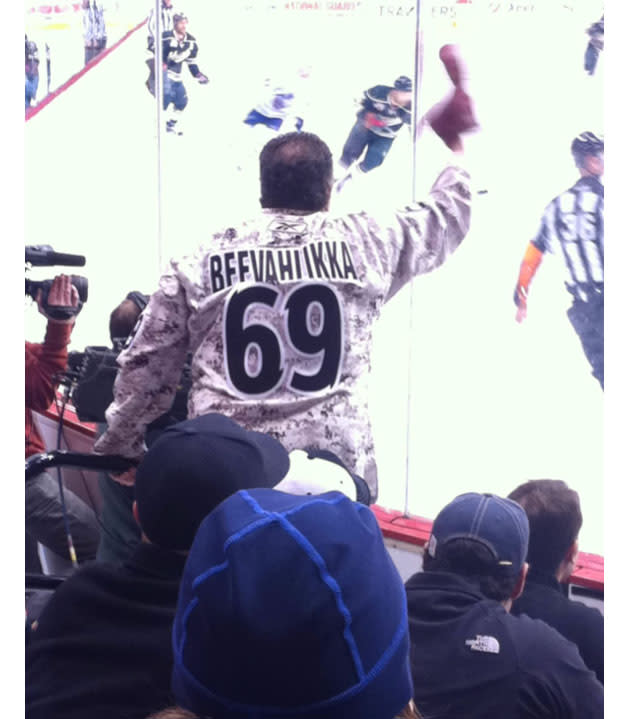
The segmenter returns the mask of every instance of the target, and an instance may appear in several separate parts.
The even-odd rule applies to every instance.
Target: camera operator
[[[103,503],[101,516],[102,530],[96,557],[100,561],[120,564],[129,556],[141,539],[140,527],[133,516],[132,507],[136,492],[133,487],[124,486],[113,480],[108,473],[102,471],[99,475],[99,487]],[[110,313],[109,330],[112,346],[119,351],[132,333],[140,315],[148,301],[149,296],[134,290],[127,294],[126,298]],[[107,429],[106,421],[98,425],[99,436]]]
[[[25,454],[27,458],[34,454],[45,452],[45,447],[34,422],[32,411],[42,412],[48,408],[54,400],[57,383],[54,375],[65,371],[68,353],[67,349],[79,304],[79,294],[68,276],[61,274],[54,278],[49,291],[46,307],[43,302],[41,289],[37,295],[37,303],[40,311],[48,320],[44,341],[40,344],[25,342],[25,402],[26,410],[25,433]],[[41,572],[36,543],[41,543],[62,557],[68,556],[68,545],[58,482],[50,473],[43,472],[27,481],[25,502],[26,518],[26,572]],[[99,540],[99,525],[95,514],[89,506],[70,490],[66,489],[64,493],[68,525],[79,561],[94,558]],[[72,315],[67,319],[56,319],[53,315],[62,308]]]

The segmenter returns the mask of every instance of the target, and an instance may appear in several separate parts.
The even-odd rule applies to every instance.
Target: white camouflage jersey
[[[172,262],[145,310],[132,342],[119,356],[120,370],[115,384],[114,399],[106,413],[108,429],[95,446],[97,452],[138,458],[143,454],[145,426],[169,408],[188,351],[192,352],[192,385],[187,406],[190,418],[209,412],[221,412],[246,427],[275,436],[289,451],[314,445],[335,452],[351,470],[366,478],[373,501],[378,493],[372,434],[368,414],[368,381],[373,328],[384,303],[413,277],[433,270],[459,245],[469,229],[471,197],[468,172],[449,166],[439,175],[426,201],[414,203],[381,218],[365,212],[334,217],[328,212],[306,214],[287,211],[263,210],[257,219],[212,235],[207,244],[192,255]]]

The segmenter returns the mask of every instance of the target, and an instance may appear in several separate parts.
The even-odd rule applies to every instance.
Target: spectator
[[[186,354],[191,351],[193,382],[189,398],[189,417],[218,410],[244,425],[273,435],[289,450],[316,446],[334,452],[352,472],[367,481],[372,501],[377,498],[377,477],[367,403],[372,331],[384,303],[414,277],[439,267],[463,240],[470,224],[470,176],[455,163],[439,175],[426,201],[408,204],[404,209],[382,215],[363,212],[334,218],[327,212],[332,186],[332,156],[326,144],[313,134],[302,132],[278,136],[267,143],[260,154],[262,215],[254,221],[218,232],[193,256],[173,261],[150,300],[142,324],[130,345],[119,357],[120,369],[113,402],[107,412],[108,429],[95,446],[96,452],[141,458],[145,426],[169,406]],[[133,483],[132,470],[117,479],[123,483]]]
[[[29,643],[26,656],[26,708],[29,719],[83,719],[142,718],[172,702],[168,691],[172,661],[170,632],[182,570],[197,527],[208,512],[237,489],[275,486],[285,475],[290,464],[286,451],[273,438],[245,430],[224,416],[213,414],[176,424],[166,429],[150,448],[137,472],[134,514],[142,530],[142,542],[122,567],[96,561],[82,568],[61,585],[44,608]]]
[[[595,672],[599,680],[604,683],[604,617],[599,611],[567,597],[565,589],[576,566],[578,555],[578,537],[582,522],[579,495],[561,480],[542,479],[525,482],[511,492],[509,498],[519,503],[525,511],[529,519],[530,535],[527,560],[530,567],[523,594],[513,603],[512,614],[526,614],[532,618],[543,620],[568,639],[576,644],[586,665]]]
[[[186,561],[173,628],[174,662],[171,687],[178,704],[188,711],[215,719],[275,718],[279,716],[324,719],[392,719],[408,706],[412,695],[406,603],[403,583],[385,547],[377,521],[370,510],[335,491],[314,497],[296,497],[274,489],[242,490],[225,501],[203,520]]]
[[[82,0],[82,4],[83,18],[82,16],[84,44],[85,49],[84,64],[86,65],[92,60],[106,47],[107,43],[106,27],[104,15],[104,8],[103,3],[92,0]]]
[[[25,400],[26,410],[25,433],[25,458],[45,452],[44,443],[35,423],[32,412],[42,412],[48,409],[54,400],[57,386],[56,375],[64,371],[66,367],[70,337],[79,305],[79,296],[69,277],[63,274],[55,277],[45,302],[40,288],[37,301],[40,312],[48,319],[44,342],[40,344],[25,342]],[[68,557],[68,542],[59,482],[49,472],[42,472],[27,481],[25,488],[26,572],[41,573],[41,566],[37,551],[37,542],[42,544],[61,557]],[[64,491],[65,512],[77,557],[81,561],[94,558],[99,538],[99,525],[93,510],[67,487]]]
[[[603,686],[585,665],[574,644],[543,622],[524,615],[514,616],[509,613],[512,603],[522,592],[528,569],[526,561],[529,532],[527,515],[516,502],[489,494],[466,493],[457,497],[437,514],[424,556],[424,571],[413,575],[406,583],[411,639],[411,662],[416,704],[423,715],[439,717],[465,717],[469,719],[496,717],[529,718],[548,716],[581,719],[601,719],[603,715]]]

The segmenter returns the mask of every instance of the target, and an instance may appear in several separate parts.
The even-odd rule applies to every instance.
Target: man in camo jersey
[[[169,408],[187,352],[192,352],[192,382],[188,407],[190,418],[212,411],[228,415],[243,426],[274,436],[289,451],[314,445],[334,452],[350,470],[366,479],[373,502],[377,497],[377,476],[367,402],[372,332],[383,304],[415,276],[434,270],[460,243],[470,227],[470,175],[460,167],[459,158],[440,173],[426,199],[382,215],[364,211],[335,217],[327,211],[332,187],[332,156],[327,145],[311,133],[291,133],[276,137],[266,144],[260,155],[262,212],[257,219],[213,234],[206,245],[189,257],[172,260],[143,314],[135,336],[118,360],[120,366],[112,404],[107,411],[108,430],[95,445],[95,452],[140,458],[144,451],[143,435],[146,425]],[[134,470],[116,478],[123,483],[133,483]]]

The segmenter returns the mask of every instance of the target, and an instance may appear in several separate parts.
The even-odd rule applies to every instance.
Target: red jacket
[[[40,344],[25,342],[25,404],[26,410],[25,433],[25,456],[28,457],[34,454],[44,452],[45,448],[41,437],[34,423],[31,410],[41,412],[47,410],[53,401],[57,384],[54,380],[55,375],[65,370],[68,356],[67,346],[69,342],[73,325],[54,322],[48,322],[44,343]]]

